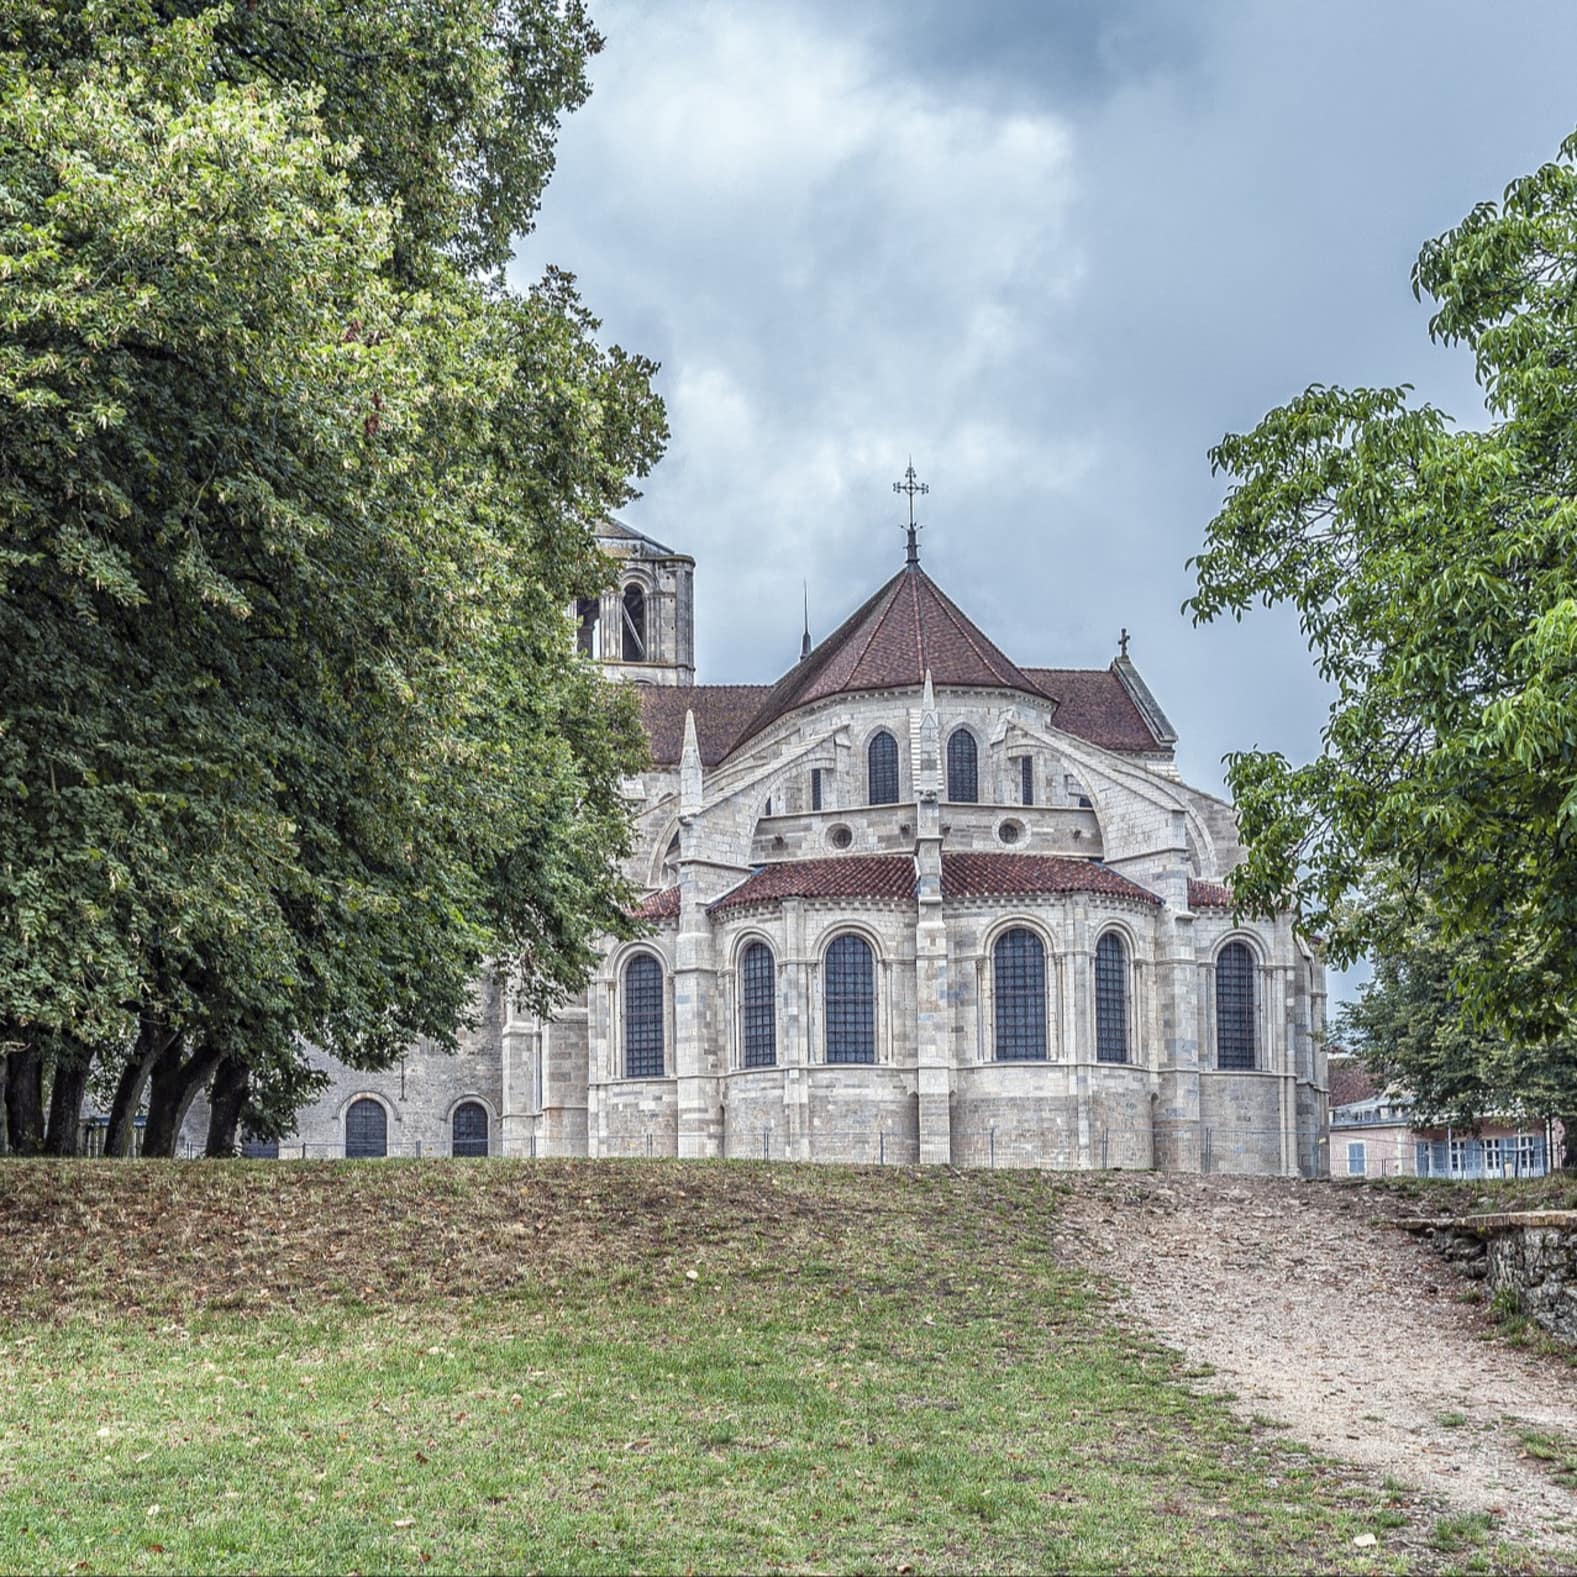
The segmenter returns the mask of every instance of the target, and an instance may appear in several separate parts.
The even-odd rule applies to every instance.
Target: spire
[[[802,587],[804,598],[804,624],[800,657],[801,662],[808,657],[812,648],[808,619],[808,581],[802,581]]]
[[[700,813],[703,799],[703,770],[693,710],[687,709],[685,717],[684,738],[680,767],[680,800],[679,813],[682,825]]]
[[[908,495],[909,519],[907,529],[907,566],[918,568],[919,563],[917,532],[922,527],[915,521],[914,508],[915,497],[929,494],[929,485],[917,481],[911,455],[905,474],[905,481],[892,483],[894,492]]]

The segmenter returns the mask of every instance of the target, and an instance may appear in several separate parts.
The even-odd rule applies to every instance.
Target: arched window
[[[1255,965],[1253,955],[1246,944],[1235,940],[1224,947],[1217,958],[1215,972],[1217,1036],[1217,1066],[1222,1069],[1250,1070],[1256,1067]]]
[[[1095,955],[1096,1055],[1098,1061],[1119,1063],[1128,1062],[1128,979],[1127,950],[1118,933],[1108,931],[1098,939]]]
[[[664,1018],[663,975],[661,965],[649,954],[642,953],[635,956],[626,967],[624,978],[624,1035],[626,1076],[633,1078],[663,1077],[664,1071]]]
[[[387,1115],[383,1106],[377,1101],[362,1097],[353,1102],[346,1113],[345,1126],[345,1153],[348,1158],[381,1158],[387,1156]]]
[[[456,1107],[452,1119],[452,1156],[457,1157],[486,1157],[489,1153],[489,1124],[487,1111],[479,1102],[467,1101]]]
[[[600,615],[600,598],[591,597],[578,599],[576,604],[577,648],[582,655],[594,658],[599,655],[597,638]]]
[[[974,803],[978,801],[978,753],[975,738],[965,727],[954,730],[947,743],[947,762],[948,800],[960,803]]]
[[[995,998],[995,1054],[998,1060],[1043,1060],[1047,1058],[1045,952],[1039,937],[1025,927],[1014,927],[999,938],[993,950]]]
[[[764,943],[753,942],[745,950],[741,964],[741,1021],[744,1068],[775,1066],[775,966],[772,952]]]
[[[623,660],[629,662],[645,661],[647,657],[647,613],[645,592],[640,585],[633,583],[625,588],[622,600],[623,630],[622,646]]]
[[[827,951],[825,967],[826,1056],[828,1063],[873,1063],[875,1059],[875,1002],[874,959],[869,943],[855,934],[838,935]]]
[[[868,745],[868,803],[872,805],[896,804],[899,796],[898,749],[893,734],[883,731],[873,736]]]

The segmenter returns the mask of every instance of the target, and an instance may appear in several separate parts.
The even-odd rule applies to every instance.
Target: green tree
[[[1249,855],[1232,882],[1240,904],[1256,913],[1293,903],[1339,963],[1386,947],[1398,914],[1416,920],[1427,895],[1450,944],[1452,977],[1472,1012],[1527,1043],[1566,1036],[1577,983],[1577,298],[1577,138],[1546,165],[1424,247],[1413,270],[1415,293],[1433,299],[1432,338],[1471,350],[1488,410],[1485,430],[1459,430],[1404,388],[1342,390],[1316,385],[1211,453],[1233,484],[1194,564],[1199,589],[1188,605],[1199,622],[1244,614],[1253,602],[1292,604],[1333,697],[1321,755],[1299,766],[1272,752],[1232,756],[1228,773]]]
[[[1396,926],[1396,940],[1375,961],[1374,975],[1337,1017],[1332,1038],[1357,1055],[1380,1083],[1408,1091],[1415,1111],[1426,1120],[1472,1130],[1489,1117],[1565,1119],[1569,1147],[1577,1144],[1577,1047],[1569,1039],[1527,1043],[1485,1027],[1470,1012],[1456,981],[1484,969],[1488,950],[1479,938],[1447,942],[1431,911],[1421,919]]]
[[[147,1091],[149,1151],[168,1153],[193,1094],[216,1079],[214,1150],[233,1147],[237,1122],[278,1133],[313,1086],[301,1036],[360,1066],[384,1066],[418,1035],[452,1046],[484,964],[511,972],[527,1001],[544,1006],[581,983],[597,932],[627,929],[618,865],[630,836],[618,782],[643,759],[633,708],[575,656],[564,607],[608,577],[592,531],[658,454],[665,433],[647,362],[602,347],[567,278],[553,274],[524,298],[472,277],[534,205],[566,66],[554,56],[540,92],[481,93],[470,132],[451,123],[469,100],[434,103],[426,56],[368,42],[359,7],[325,13],[315,40],[333,60],[378,64],[380,114],[402,102],[385,74],[405,58],[409,139],[381,120],[371,150],[335,139],[366,83],[291,81],[279,63],[316,6],[213,9],[125,5],[26,13],[0,63],[0,872],[0,1028],[12,1145],[69,1149],[84,1084],[106,1091],[119,1144]],[[482,9],[532,38],[581,21],[547,6]],[[445,124],[447,200],[421,206],[435,153],[429,118]],[[497,30],[471,32],[470,70],[492,81]],[[269,23],[269,71],[236,43]],[[501,165],[491,186],[476,161],[484,144]]]

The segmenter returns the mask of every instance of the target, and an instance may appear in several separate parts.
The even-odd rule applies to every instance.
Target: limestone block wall
[[[951,1110],[952,1164],[960,1166],[1040,1167],[1075,1169],[1081,1167],[1075,1069],[1071,1065],[1048,1062],[989,1062],[957,1071]]]
[[[1200,1125],[1205,1170],[1230,1173],[1277,1174],[1293,1169],[1284,1157],[1290,1136],[1283,1103],[1290,1083],[1284,1076],[1266,1072],[1233,1072],[1209,1069],[1200,1074]]]
[[[598,1105],[597,1122],[592,1138],[591,1155],[603,1158],[675,1157],[678,1152],[678,1105],[676,1081],[670,1078],[659,1080],[621,1080],[603,1087]]]
[[[912,1164],[918,1159],[918,1116],[916,1077],[912,1070],[883,1066],[823,1064],[808,1071],[808,1160],[872,1165],[882,1160]]]
[[[389,1070],[377,1073],[360,1072],[313,1048],[309,1059],[329,1076],[328,1086],[321,1097],[299,1114],[296,1131],[281,1142],[281,1156],[328,1158],[345,1155],[345,1114],[356,1099],[367,1096],[385,1107],[388,1149],[390,1156],[447,1155],[451,1152],[453,1110],[464,1100],[475,1100],[488,1112],[490,1152],[503,1151],[503,994],[492,980],[479,983],[475,1008],[479,1023],[461,1034],[459,1050],[451,1056],[421,1041]]]

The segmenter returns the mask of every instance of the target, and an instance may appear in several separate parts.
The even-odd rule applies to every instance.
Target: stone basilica
[[[456,1057],[417,1047],[391,1072],[371,1076],[325,1062],[332,1083],[279,1154],[765,1157],[788,1160],[1318,1174],[1327,1171],[1323,962],[1289,921],[1235,923],[1222,879],[1240,856],[1231,806],[1181,782],[1173,762],[1176,733],[1125,652],[1100,669],[1022,668],[995,645],[921,568],[912,528],[905,565],[773,685],[695,684],[692,559],[612,521],[600,541],[622,566],[617,586],[574,610],[581,649],[613,677],[639,685],[652,766],[628,786],[638,834],[634,869],[649,935],[607,948],[585,996],[548,1021],[515,1013],[504,992],[484,991],[480,1021]]]

